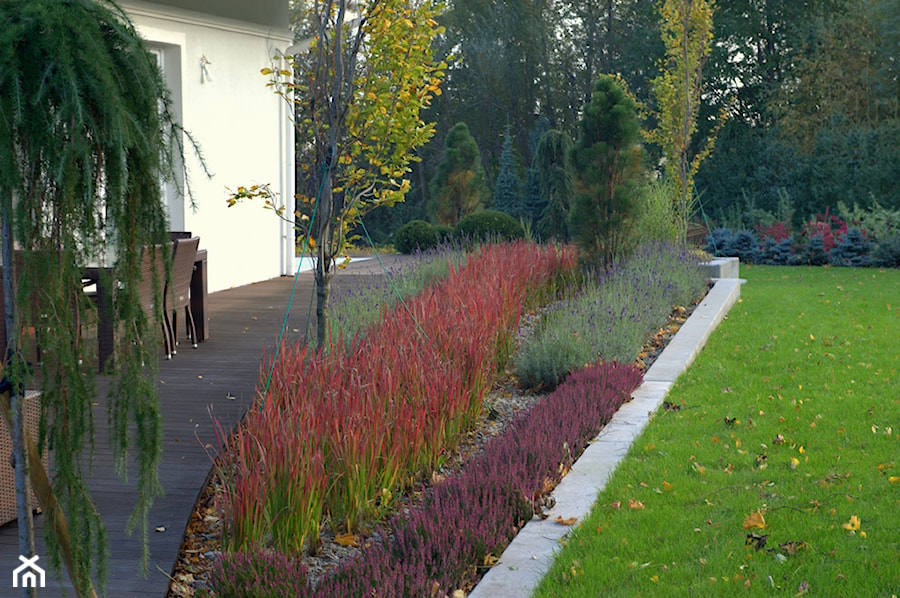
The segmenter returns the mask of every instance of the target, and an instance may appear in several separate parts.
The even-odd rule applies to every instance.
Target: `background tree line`
[[[797,225],[843,201],[846,205],[900,207],[896,175],[900,170],[900,115],[897,52],[900,41],[900,0],[732,0],[716,6],[713,48],[704,65],[704,101],[698,120],[698,140],[713,128],[715,115],[725,109],[729,120],[719,133],[714,150],[695,175],[695,186],[705,216],[717,225],[748,226],[747,218],[788,217]],[[559,150],[559,132],[574,141],[579,120],[599,74],[612,72],[624,80],[646,116],[654,113],[652,81],[659,74],[664,52],[656,1],[644,0],[450,0],[440,20],[445,32],[435,40],[435,54],[448,62],[442,93],[423,116],[437,126],[433,139],[419,150],[420,161],[413,166],[412,187],[404,204],[371,213],[365,220],[375,240],[384,241],[404,222],[417,218],[435,220],[427,206],[441,190],[434,180],[445,166],[445,143],[460,141],[459,123],[464,123],[479,153],[483,203],[535,221],[553,214],[545,209],[553,194],[539,174],[554,167],[552,148],[539,143],[548,130]],[[658,166],[662,150],[649,143],[645,159]],[[517,194],[518,204],[510,207],[511,191]]]

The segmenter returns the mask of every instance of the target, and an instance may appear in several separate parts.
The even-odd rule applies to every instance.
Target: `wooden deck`
[[[312,272],[303,272],[296,278],[286,277],[210,294],[208,304],[210,337],[195,350],[184,340],[172,361],[160,361],[158,386],[164,426],[163,455],[159,473],[165,495],[156,500],[149,517],[150,559],[146,578],[141,575],[138,566],[141,552],[140,537],[124,532],[135,501],[135,488],[114,475],[107,439],[105,395],[109,379],[98,377],[98,403],[95,408],[96,454],[88,484],[108,534],[109,561],[107,595],[113,597],[164,597],[190,514],[210,470],[211,458],[207,451],[216,445],[213,417],[227,430],[239,420],[254,396],[263,354],[275,347],[293,290],[286,337],[291,338],[305,330],[314,288]],[[12,571],[20,564],[16,522],[0,527],[0,596],[19,596],[11,586]],[[338,272],[334,279],[334,292],[362,285],[383,274],[377,260],[353,261],[347,269]],[[39,564],[47,568],[47,587],[37,593],[43,598],[62,596],[61,585],[69,596],[75,595],[64,572],[61,584],[50,571],[43,540],[43,515],[35,517],[37,554],[41,556]],[[404,260],[401,256],[381,257],[388,268]]]

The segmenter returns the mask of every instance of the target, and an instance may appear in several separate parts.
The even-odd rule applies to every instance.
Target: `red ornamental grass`
[[[443,452],[477,419],[485,392],[490,388],[498,370],[497,357],[506,358],[524,303],[546,294],[547,290],[573,274],[576,258],[573,250],[521,243],[485,248],[463,268],[407,303],[415,320],[402,308],[395,308],[346,349],[341,342],[322,353],[305,346],[284,347],[274,365],[267,393],[259,406],[248,413],[234,440],[235,451],[226,470],[228,492],[221,497],[231,529],[232,548],[270,539],[280,550],[301,552],[307,539],[315,545],[321,520],[326,514],[352,531],[365,519],[377,516],[389,506],[394,493],[434,466]]]

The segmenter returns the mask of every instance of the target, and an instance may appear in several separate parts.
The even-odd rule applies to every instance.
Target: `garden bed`
[[[635,366],[600,365],[589,368],[569,385],[558,388],[552,406],[548,406],[547,394],[519,393],[515,380],[509,373],[499,376],[493,390],[486,398],[483,412],[456,451],[446,454],[440,466],[430,480],[419,480],[398,502],[400,516],[390,521],[386,528],[368,524],[352,535],[344,534],[336,537],[324,528],[321,545],[316,558],[305,557],[304,564],[310,578],[315,579],[327,570],[338,568],[343,574],[329,576],[330,591],[359,592],[361,578],[371,577],[370,583],[378,587],[388,584],[407,584],[409,580],[379,579],[378,575],[385,576],[384,563],[372,557],[347,558],[357,552],[354,547],[340,544],[361,544],[368,547],[365,553],[384,552],[383,546],[391,544],[396,552],[405,532],[400,532],[400,540],[391,530],[409,530],[408,518],[412,517],[428,528],[443,519],[444,509],[434,512],[435,501],[459,505],[460,493],[472,493],[474,503],[485,500],[488,508],[505,501],[513,513],[511,527],[499,533],[506,539],[499,540],[493,531],[476,530],[471,533],[487,533],[486,540],[477,542],[476,559],[467,565],[457,563],[456,583],[447,578],[441,583],[434,581],[444,592],[471,587],[479,575],[478,566],[485,567],[502,550],[502,546],[515,532],[515,528],[542,508],[542,498],[571,463],[585,443],[594,436],[601,425],[630,394],[629,388],[636,386],[640,374]],[[209,563],[218,555],[217,534],[221,533],[221,520],[208,495],[199,504],[195,517],[189,527],[170,596],[192,596],[192,587],[204,585],[196,582],[205,576]],[[507,453],[522,444],[534,449],[536,438],[546,435],[546,430],[558,430],[583,417],[593,429],[586,430],[579,423],[568,441],[548,439],[551,454],[566,446],[563,454],[544,455],[543,462],[527,472],[520,471],[515,481],[505,482],[499,487],[484,489],[482,483],[473,483],[465,471],[474,467],[487,467],[493,472],[490,476],[480,475],[479,479],[498,475],[495,465],[485,466],[485,446],[494,446],[493,453],[505,451],[512,469],[521,469],[521,463],[533,460],[525,454],[516,456]],[[680,322],[687,317],[685,310],[678,310],[640,354],[647,367]],[[603,413],[590,418],[585,412],[596,407],[595,402],[578,398],[579,377],[594,385],[592,395],[610,397],[604,402]],[[511,435],[524,426],[537,425],[525,435],[526,442],[509,442],[498,435],[511,426]],[[556,417],[559,401],[575,400],[565,419],[548,425],[547,417]],[[434,572],[434,567],[424,562],[415,567],[426,579],[426,587]],[[517,488],[522,482],[522,475],[531,479],[530,488],[506,493],[506,483],[512,483]],[[346,563],[354,561],[368,571],[351,573]],[[282,559],[280,567],[297,569],[299,564]],[[526,418],[516,416],[536,405],[537,409]],[[526,317],[519,333],[527,330],[530,318]],[[383,571],[373,577],[372,565]],[[579,413],[582,417],[572,418],[570,413]],[[638,376],[631,382],[623,382],[634,375]],[[468,512],[465,517],[479,520]],[[447,563],[441,563],[440,570],[447,568]],[[612,379],[619,380],[608,387]],[[455,527],[444,522],[443,527]]]

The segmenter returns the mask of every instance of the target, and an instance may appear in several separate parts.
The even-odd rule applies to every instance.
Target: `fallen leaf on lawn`
[[[680,410],[683,406],[675,404],[669,401],[665,401],[664,400],[663,405],[665,411],[671,411],[675,412]]]
[[[756,512],[750,514],[746,516],[742,526],[745,530],[754,528],[763,529],[766,527],[765,521],[762,513],[757,508]]]
[[[808,548],[808,546],[805,542],[799,541],[790,541],[779,544],[779,548],[788,555],[794,556],[801,550]]]
[[[808,582],[804,580],[800,584],[798,588],[798,592],[794,595],[796,596],[800,596],[804,594],[809,590],[809,586]]]
[[[574,525],[577,522],[578,518],[573,516],[574,517],[564,518],[558,515],[554,520],[557,523],[561,525],[570,526]]]
[[[645,508],[644,504],[640,501],[638,501],[632,498],[633,499],[629,499],[629,508],[638,510],[643,509]]]
[[[892,476],[888,478],[889,483],[895,483],[900,482],[900,476]]]
[[[853,515],[848,523],[841,524],[845,530],[851,531],[855,531],[860,529],[860,525],[861,523],[859,518],[855,515]]]
[[[777,445],[785,443],[785,439],[783,435],[779,433],[775,438],[773,441],[773,444]]]
[[[610,502],[610,507],[614,509],[619,509],[621,506],[621,501],[615,501],[611,503]]]
[[[767,541],[768,535],[758,535],[751,532],[747,534],[745,544],[753,546],[757,550],[762,550],[765,546]]]
[[[359,539],[358,535],[350,533],[345,533],[336,535],[334,539],[335,543],[343,547],[359,547]]]
[[[797,458],[792,457],[790,461],[790,467],[791,469],[795,469],[799,466],[800,462]]]
[[[672,490],[674,485],[666,481],[663,481],[663,489],[668,492]]]

